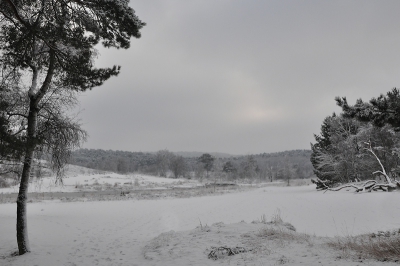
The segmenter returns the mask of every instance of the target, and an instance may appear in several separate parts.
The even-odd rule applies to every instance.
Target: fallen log
[[[346,188],[354,188],[356,193],[357,192],[362,192],[383,191],[390,192],[394,190],[400,189],[400,185],[399,181],[395,180],[390,182],[391,183],[377,183],[377,181],[373,180],[369,180],[364,182],[360,184],[356,183],[350,183],[346,184],[336,187],[330,187],[326,185],[327,181],[318,180],[320,179],[314,180],[312,178],[311,182],[317,185],[317,190],[334,191],[339,191]]]
[[[332,181],[328,180],[322,180],[318,178],[316,179],[311,179],[311,182],[317,185],[316,189],[319,190],[325,190],[330,188],[328,187],[334,184]]]
[[[362,182],[364,183],[358,184],[361,182],[353,183],[348,183],[334,188],[329,184],[329,180],[322,181],[318,178],[315,180],[311,179],[312,183],[317,184],[317,190],[334,191],[338,191],[345,188],[354,188],[356,192],[369,192],[382,190],[388,192],[400,189],[400,185],[399,181],[390,178],[385,169],[381,161],[374,151],[372,147],[371,142],[364,142],[369,147],[363,149],[370,152],[375,158],[379,164],[381,168],[381,170],[376,171],[371,174],[379,174],[385,178],[386,183],[379,183],[375,180],[369,180]]]

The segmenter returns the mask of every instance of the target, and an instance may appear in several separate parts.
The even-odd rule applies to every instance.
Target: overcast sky
[[[364,1],[323,1],[193,0],[131,0],[131,5],[141,20],[147,23],[140,39],[133,39],[129,50],[100,50],[97,66],[122,65],[120,75],[109,80],[102,86],[85,93],[80,97],[81,121],[90,136],[83,148],[107,149],[133,151],[156,151],[162,149],[173,151],[223,152],[234,154],[248,154],[310,148],[314,133],[319,133],[322,120],[333,112],[340,112],[334,101],[335,96],[346,96],[351,104],[358,98],[366,100],[400,86],[400,24],[399,19],[400,1]]]

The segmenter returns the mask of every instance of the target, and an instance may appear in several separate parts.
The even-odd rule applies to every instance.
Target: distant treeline
[[[146,172],[150,171],[156,164],[156,159],[155,154],[150,153],[138,152],[115,151],[111,150],[93,149],[80,149],[72,152],[70,160],[70,164],[72,164],[94,169],[123,173],[132,172]]]
[[[272,153],[268,153],[240,156],[229,156],[225,154],[210,153],[211,162],[206,162],[201,160],[204,154],[198,153],[199,157],[193,156],[182,156],[183,153],[173,153],[166,150],[161,150],[155,153],[118,151],[95,149],[80,149],[72,152],[70,163],[76,165],[94,169],[123,173],[140,172],[160,176],[198,178],[218,176],[231,180],[236,179],[245,179],[247,178],[265,180],[306,178],[313,176],[313,168],[310,160],[311,150],[295,150]]]

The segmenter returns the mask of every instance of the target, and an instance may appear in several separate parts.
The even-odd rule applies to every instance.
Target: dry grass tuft
[[[276,226],[270,227],[266,226],[258,231],[257,235],[258,237],[267,238],[272,240],[276,239],[286,241],[295,241],[299,243],[303,243],[306,242],[311,245],[311,236],[306,234],[301,233],[297,233],[289,229],[284,226]]]
[[[276,226],[282,226],[289,230],[294,231],[296,231],[296,228],[290,223],[286,222],[285,223],[281,217],[280,209],[278,208],[273,215],[270,222],[266,223],[268,224],[272,224]],[[262,216],[265,222],[265,215]]]
[[[355,256],[361,259],[367,258],[371,259],[375,259],[379,261],[393,261],[397,262],[400,261],[400,237],[397,233],[396,235],[374,237],[374,235],[364,235],[352,237],[353,236],[343,237],[338,237],[328,243],[332,247],[338,250],[342,251],[343,257],[350,257]]]
[[[265,227],[261,229],[260,229],[256,235],[259,237],[261,237],[271,239],[293,240],[295,239],[293,233],[289,231],[284,228],[280,227]]]
[[[279,208],[277,209],[271,218],[271,221],[267,222],[266,216],[262,214],[260,222],[267,225],[261,229],[255,234],[259,238],[264,238],[275,241],[279,246],[283,247],[294,241],[298,243],[306,243],[311,246],[313,245],[311,236],[306,234],[296,233],[296,228],[291,224],[282,220],[281,215]]]

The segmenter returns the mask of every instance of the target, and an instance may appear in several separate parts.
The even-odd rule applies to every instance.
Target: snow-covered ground
[[[47,176],[39,179],[34,177],[32,179],[29,186],[29,192],[69,192],[88,191],[113,189],[130,189],[134,188],[141,189],[145,188],[149,189],[154,188],[186,187],[192,187],[200,185],[197,181],[192,181],[185,179],[177,179],[157,177],[143,174],[132,174],[124,175],[110,172],[106,172],[72,165],[68,165],[65,176],[63,179],[63,185],[56,184],[55,176]],[[0,193],[18,193],[19,184],[8,188],[0,188]]]
[[[271,253],[262,260],[251,258],[246,261],[246,255],[235,255],[233,259],[224,259],[216,261],[208,259],[206,253],[211,247],[234,243],[241,236],[246,236],[245,230],[256,230],[252,221],[261,220],[262,215],[270,218],[279,211],[283,220],[294,225],[298,231],[318,236],[334,236],[353,235],[392,229],[400,227],[400,194],[396,192],[388,193],[381,192],[356,194],[350,191],[329,192],[325,193],[316,191],[314,185],[295,187],[264,187],[248,191],[215,196],[210,196],[156,200],[137,200],[98,202],[38,202],[28,204],[28,226],[32,252],[22,256],[10,257],[11,253],[17,250],[15,232],[16,204],[0,204],[0,265],[12,266],[33,265],[43,266],[50,265],[218,265],[277,265],[284,261],[286,265],[297,265],[301,262],[305,265],[358,265],[359,263],[337,258],[337,254],[316,245],[312,247],[302,245],[271,248]],[[211,226],[209,232],[196,228],[200,226]],[[153,251],[150,255],[145,247],[153,247]],[[365,265],[377,265],[377,262],[364,262]],[[227,238],[233,243],[224,243]],[[220,221],[225,224],[222,229]]]

